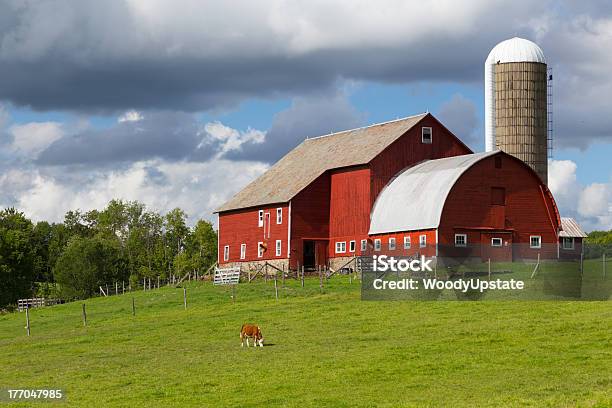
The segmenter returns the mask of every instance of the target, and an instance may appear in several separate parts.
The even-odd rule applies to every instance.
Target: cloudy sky
[[[550,186],[564,215],[577,217],[586,229],[612,229],[612,109],[608,101],[612,91],[612,3],[601,1],[397,1],[296,1],[108,0],[104,1],[64,0],[46,1],[0,0],[0,207],[15,206],[37,220],[61,221],[66,210],[102,208],[110,198],[137,199],[162,212],[177,206],[186,209],[192,222],[199,218],[214,219],[211,211],[306,137],[402,117],[426,111],[432,112],[476,151],[483,150],[483,63],[490,49],[500,41],[517,35],[540,43],[554,72],[554,158],[550,163]]]

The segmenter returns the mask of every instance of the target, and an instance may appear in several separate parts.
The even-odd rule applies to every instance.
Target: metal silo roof
[[[437,228],[439,226],[442,210],[449,192],[461,175],[469,168],[481,160],[500,152],[492,151],[426,161],[406,169],[393,178],[380,193],[373,207],[369,234],[376,234]]]
[[[492,64],[498,63],[521,62],[531,62],[546,63],[545,57],[543,51],[537,44],[529,40],[517,37],[515,37],[501,42],[494,47],[489,54],[486,62]]]

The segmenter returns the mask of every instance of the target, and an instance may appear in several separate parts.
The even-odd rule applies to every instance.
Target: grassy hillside
[[[136,317],[131,316],[131,295],[87,300],[89,327],[82,327],[80,302],[31,311],[32,337],[25,337],[23,312],[0,317],[0,388],[60,387],[66,389],[67,401],[57,406],[237,406],[248,407],[273,406],[449,406],[456,407],[491,406],[612,406],[612,302],[361,302],[358,284],[350,285],[344,276],[331,279],[323,294],[319,294],[318,280],[308,280],[305,290],[292,280],[282,292],[282,299],[275,301],[273,283],[239,284],[236,303],[230,301],[228,288],[213,287],[208,283],[193,283],[188,287],[189,305],[185,312],[182,303],[182,289],[167,288],[134,294],[137,311]],[[243,322],[253,322],[261,325],[267,345],[262,349],[240,349],[238,334]]]

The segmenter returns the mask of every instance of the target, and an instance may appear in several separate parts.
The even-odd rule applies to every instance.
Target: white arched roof
[[[438,228],[440,221],[441,213],[447,197],[451,189],[462,174],[469,168],[481,160],[499,152],[499,150],[426,161],[404,170],[392,179],[381,192],[375,202],[371,215],[370,234],[390,233],[394,232]]]
[[[499,43],[492,49],[487,58],[486,62],[490,64],[516,62],[533,62],[546,63],[544,54],[541,48],[533,42],[529,40],[517,37],[515,37]]]

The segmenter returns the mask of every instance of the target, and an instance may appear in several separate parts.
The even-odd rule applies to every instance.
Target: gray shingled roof
[[[561,225],[562,229],[559,233],[559,237],[580,237],[584,238],[588,236],[583,232],[581,228],[575,219],[567,217],[561,217]]]
[[[215,212],[221,212],[269,204],[287,202],[327,170],[349,166],[367,164],[387,147],[423,119],[428,113],[418,115],[383,123],[304,140],[301,144],[287,154],[262,175],[240,191]]]

